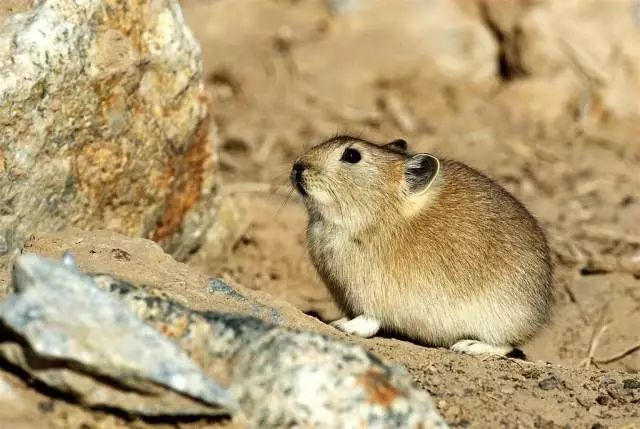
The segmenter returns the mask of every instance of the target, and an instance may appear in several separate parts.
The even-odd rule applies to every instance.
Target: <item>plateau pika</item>
[[[456,351],[476,355],[488,354],[507,355],[534,335],[548,321],[552,299],[552,273],[548,247],[543,231],[528,210],[504,189],[483,174],[459,162],[437,158],[428,154],[409,154],[404,139],[380,145],[349,136],[339,136],[313,147],[296,160],[291,173],[293,184],[304,200],[309,216],[307,239],[311,259],[332,295],[347,317],[332,323],[341,331],[369,338],[382,329],[427,345],[448,347]]]

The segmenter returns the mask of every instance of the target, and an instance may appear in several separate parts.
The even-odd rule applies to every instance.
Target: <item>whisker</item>
[[[291,188],[288,193],[287,195],[276,211],[272,219],[276,219],[282,212],[291,199],[292,196],[294,192],[294,188]]]
[[[289,195],[289,187],[279,186],[261,182],[237,182],[235,183],[230,183],[221,188],[221,193],[229,195],[247,193],[254,193],[272,195]]]

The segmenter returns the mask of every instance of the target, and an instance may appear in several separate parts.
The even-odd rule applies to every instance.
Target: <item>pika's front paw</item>
[[[457,352],[470,355],[487,357],[488,356],[507,356],[513,349],[513,347],[506,345],[494,345],[474,340],[461,340],[452,345],[450,349]]]
[[[345,318],[347,317],[343,317],[341,318],[329,323],[330,326],[338,328],[338,326],[350,320],[351,319]]]
[[[374,336],[380,330],[380,322],[373,318],[364,315],[360,315],[352,319],[342,318],[331,323],[331,325],[344,332],[366,338]]]

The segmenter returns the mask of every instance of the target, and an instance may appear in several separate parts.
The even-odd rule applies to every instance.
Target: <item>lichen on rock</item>
[[[207,96],[201,80],[200,48],[184,22],[177,2],[173,0],[100,1],[40,0],[29,9],[7,16],[0,31],[0,122],[4,130],[0,138],[0,241],[7,244],[0,247],[0,265],[5,264],[33,230],[56,230],[71,224],[84,228],[106,228],[130,235],[152,237],[174,254],[185,255],[197,245],[214,219],[216,205],[210,116]]]

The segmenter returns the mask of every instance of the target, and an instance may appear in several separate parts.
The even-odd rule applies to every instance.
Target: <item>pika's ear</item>
[[[397,152],[406,153],[408,149],[408,143],[403,139],[396,139],[382,146],[385,148],[389,150],[395,151]]]
[[[440,169],[440,161],[434,156],[427,154],[417,154],[405,160],[405,178],[409,192],[412,194],[419,194],[425,192],[433,182],[437,175]]]

